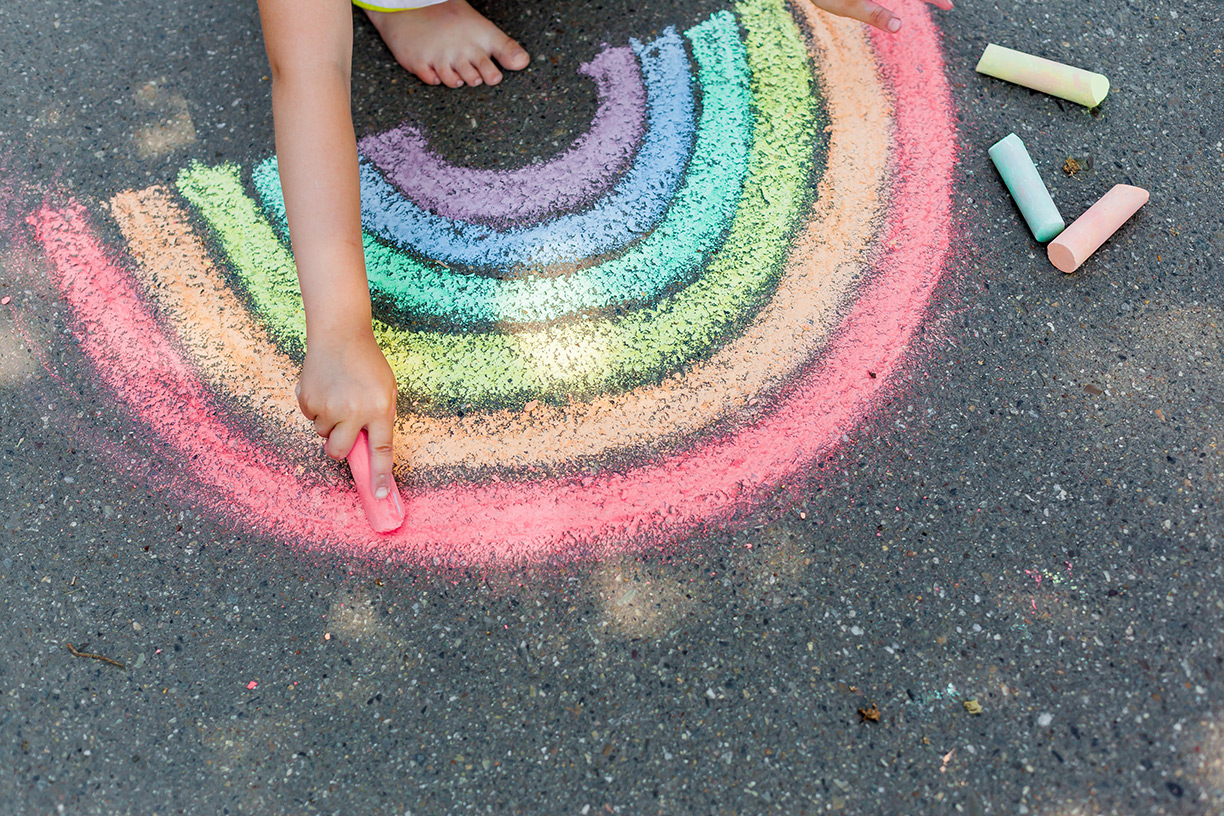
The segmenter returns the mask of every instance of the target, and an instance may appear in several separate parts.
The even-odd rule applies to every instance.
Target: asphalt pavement
[[[1181,0],[975,2],[932,13],[950,96],[951,189],[938,277],[888,381],[850,429],[732,511],[672,524],[663,510],[656,533],[607,547],[599,532],[540,557],[449,558],[424,549],[390,560],[285,532],[193,490],[198,471],[157,428],[152,397],[122,397],[100,327],[125,308],[115,294],[88,323],[61,270],[86,262],[38,232],[46,208],[80,201],[107,260],[128,265],[132,239],[107,205],[118,192],[170,185],[194,162],[250,168],[273,152],[270,88],[254,2],[64,3],[30,0],[0,7],[0,469],[0,811],[16,814],[916,814],[1224,814],[1224,290],[1224,6]],[[603,102],[579,68],[603,48],[687,30],[733,7],[710,0],[554,4],[500,0],[484,9],[534,54],[530,68],[492,89],[427,88],[395,66],[369,24],[355,16],[354,119],[359,136],[414,122],[440,163],[498,170],[546,160],[590,130]],[[1012,130],[1022,137],[1062,212],[1073,218],[1118,182],[1148,188],[1152,200],[1081,270],[1067,276],[1051,268],[990,164],[985,148]],[[1113,89],[1094,111],[976,74],[973,64],[990,41],[1107,73]],[[593,483],[758,427],[748,408],[696,435],[581,458],[581,473],[540,465],[538,485]],[[489,485],[493,468],[461,461],[452,473],[405,476],[406,492],[448,489],[451,477]],[[496,505],[484,532],[538,544],[534,525]],[[563,411],[566,402],[541,396],[541,408],[510,395],[494,409]],[[277,446],[255,410],[233,428]],[[429,421],[449,421],[471,407],[443,402]],[[785,387],[762,398],[762,408],[791,399]],[[831,90],[813,117],[834,116]],[[329,490],[343,491],[345,471],[333,470]]]

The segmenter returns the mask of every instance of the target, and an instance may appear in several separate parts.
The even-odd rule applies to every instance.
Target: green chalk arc
[[[697,280],[672,296],[620,318],[584,321],[507,334],[450,334],[434,331],[411,331],[375,321],[375,333],[399,381],[402,394],[430,412],[511,407],[537,397],[558,399],[623,391],[663,378],[689,361],[707,356],[755,311],[776,279],[805,204],[819,140],[812,75],[798,30],[781,5],[765,0],[746,0],[735,7],[744,29],[756,124],[738,208],[724,242]],[[293,261],[271,225],[244,191],[236,166],[208,168],[198,164],[185,169],[178,178],[179,190],[204,216],[259,315],[276,339],[299,353],[305,341],[305,325]]]

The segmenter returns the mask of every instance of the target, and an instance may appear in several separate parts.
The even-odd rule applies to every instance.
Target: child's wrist
[[[374,342],[371,318],[368,313],[363,317],[348,318],[332,316],[315,324],[307,321],[307,349],[322,350],[348,347],[356,343]]]

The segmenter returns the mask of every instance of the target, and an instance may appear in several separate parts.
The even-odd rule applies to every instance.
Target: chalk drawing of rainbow
[[[907,23],[896,37],[779,0],[743,0],[685,30],[666,29],[653,40],[607,46],[580,69],[598,91],[598,110],[587,131],[564,150],[522,168],[486,170],[450,165],[408,124],[360,140],[364,243],[380,341],[401,385],[397,459],[409,522],[390,537],[372,533],[292,396],[304,343],[304,324],[274,159],[252,166],[191,164],[171,184],[121,192],[100,208],[69,200],[48,204],[28,218],[73,316],[80,346],[98,376],[144,429],[169,468],[194,486],[192,500],[215,508],[259,536],[381,560],[459,565],[591,557],[663,544],[749,512],[781,484],[802,476],[858,425],[912,358],[910,345],[947,263],[956,126],[935,27],[919,0],[898,3]],[[125,245],[113,249],[101,236],[116,227]]]

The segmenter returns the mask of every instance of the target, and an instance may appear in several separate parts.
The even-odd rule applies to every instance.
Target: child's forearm
[[[324,340],[358,330],[370,331],[370,303],[362,249],[357,151],[349,113],[346,81],[337,75],[306,82],[297,79],[284,81],[273,88],[278,158],[286,209],[306,313],[308,341]]]
[[[351,13],[347,3],[324,6],[279,0],[263,0],[264,28],[273,75],[273,105],[278,161],[290,231],[306,313],[308,343],[313,346],[349,341],[359,333],[370,333],[370,303],[361,242],[360,195],[357,152],[349,104],[349,62],[351,55]]]
[[[308,346],[297,391],[301,412],[327,440],[326,451],[336,459],[350,456],[362,431],[367,431],[369,444],[369,490],[379,501],[392,495],[396,380],[374,337],[362,246],[358,160],[349,102],[352,28],[352,12],[348,0],[260,0],[261,19],[273,78],[273,106],[280,175],[306,317]]]

